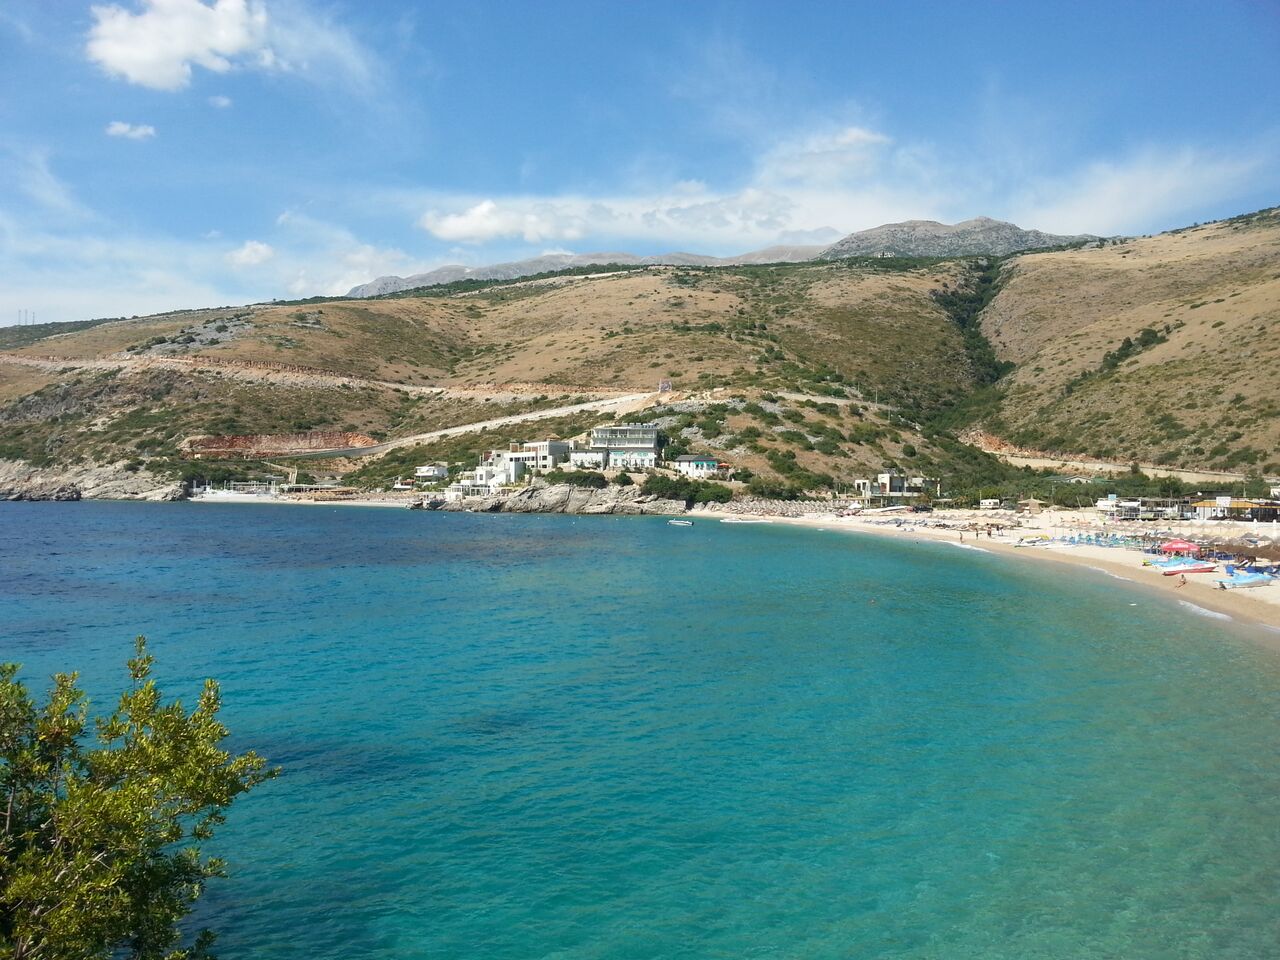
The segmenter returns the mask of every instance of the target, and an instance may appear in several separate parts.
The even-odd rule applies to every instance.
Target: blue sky
[[[141,314],[163,309],[337,293],[378,275],[517,259],[551,250],[734,253],[782,242],[826,242],[853,230],[912,217],[953,221],[983,214],[1054,232],[1147,233],[1280,203],[1280,5],[1275,2],[869,3],[508,2],[468,4],[382,0],[5,0],[0,5],[0,323],[14,323],[25,308],[44,321]]]

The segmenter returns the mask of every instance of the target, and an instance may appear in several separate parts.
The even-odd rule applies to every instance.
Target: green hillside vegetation
[[[469,281],[364,300],[331,299],[176,312],[137,319],[66,324],[10,329],[2,348],[26,356],[67,358],[68,367],[0,364],[0,455],[40,464],[135,461],[165,473],[189,472],[179,453],[182,439],[195,434],[353,430],[388,439],[571,402],[599,392],[651,392],[667,380],[677,402],[636,416],[663,421],[672,452],[712,452],[739,467],[756,487],[790,496],[841,491],[855,478],[887,468],[944,476],[957,491],[1030,480],[957,439],[973,424],[1031,451],[1247,472],[1280,473],[1280,216],[1270,210],[1148,238],[1119,240],[1004,258],[876,258],[735,267],[581,268],[534,282]],[[486,445],[562,433],[550,424],[530,424],[509,436],[454,439],[463,460]],[[183,358],[275,367],[280,376],[239,376],[173,366]],[[397,451],[381,464],[359,464],[353,480],[372,484],[404,472],[408,454]],[[452,398],[413,396],[399,385],[459,387],[471,392]],[[76,362],[127,364],[122,371],[77,369]],[[449,459],[447,442],[420,451],[429,460]]]
[[[982,325],[1001,358],[1016,362],[1018,368],[1001,382],[1002,396],[975,416],[990,432],[1030,450],[1195,468],[1280,474],[1280,210],[1274,208],[1230,220],[1090,249],[1019,257],[1003,273],[1000,291],[982,316]]]

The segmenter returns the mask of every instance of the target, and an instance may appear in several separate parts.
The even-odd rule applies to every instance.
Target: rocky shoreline
[[[158,476],[145,470],[128,471],[123,462],[111,465],[89,464],[41,468],[16,460],[0,460],[0,501],[40,501],[119,500],[168,501],[183,499],[187,493],[181,482]]]
[[[429,502],[426,508],[447,511],[572,514],[589,515],[681,515],[687,511],[684,501],[659,498],[641,493],[638,487],[609,487],[602,489],[586,488],[568,484],[527,487],[514,493],[448,502]]]

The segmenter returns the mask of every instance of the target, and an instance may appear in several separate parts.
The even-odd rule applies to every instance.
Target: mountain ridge
[[[1058,235],[1036,230],[1027,230],[1009,222],[986,217],[977,217],[951,225],[929,220],[911,220],[884,225],[852,233],[824,249],[816,259],[838,259],[857,256],[942,256],[990,255],[1003,256],[1024,251],[1081,243],[1099,239],[1095,234]]]
[[[729,257],[718,257],[681,251],[643,256],[622,252],[546,254],[531,258],[476,267],[449,264],[426,272],[405,277],[386,275],[351,288],[345,296],[356,298],[373,297],[421,287],[440,285],[463,280],[511,280],[569,268],[610,264],[633,266],[732,266],[803,262],[861,256],[941,257],[988,254],[1002,256],[1021,251],[1067,245],[1098,239],[1095,235],[1056,235],[1037,230],[1025,230],[1010,222],[978,217],[950,225],[928,220],[907,220],[854,232],[829,245],[775,245]]]
[[[731,257],[722,258],[679,251],[664,254],[644,256],[623,252],[597,252],[582,254],[545,254],[538,257],[477,267],[461,265],[446,265],[424,273],[403,277],[388,275],[354,287],[345,296],[356,298],[377,296],[420,287],[440,285],[463,280],[513,280],[523,277],[577,267],[617,264],[629,266],[728,266],[750,264],[805,261],[816,257],[824,248],[820,245],[777,245]]]

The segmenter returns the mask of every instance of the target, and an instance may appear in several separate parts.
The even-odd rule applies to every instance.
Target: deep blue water
[[[238,802],[216,844],[232,873],[208,891],[199,918],[219,929],[223,958],[326,958],[1017,958],[1272,958],[1280,952],[1280,657],[1229,624],[1196,616],[1103,577],[1069,575],[933,543],[920,545],[775,526],[669,527],[659,519],[439,515],[374,509],[84,503],[0,506],[0,659],[20,661],[36,687],[54,670],[78,669],[99,705],[122,686],[132,636],[148,634],[164,691],[191,700],[203,676],[219,677],[235,741],[284,766],[284,776]]]

